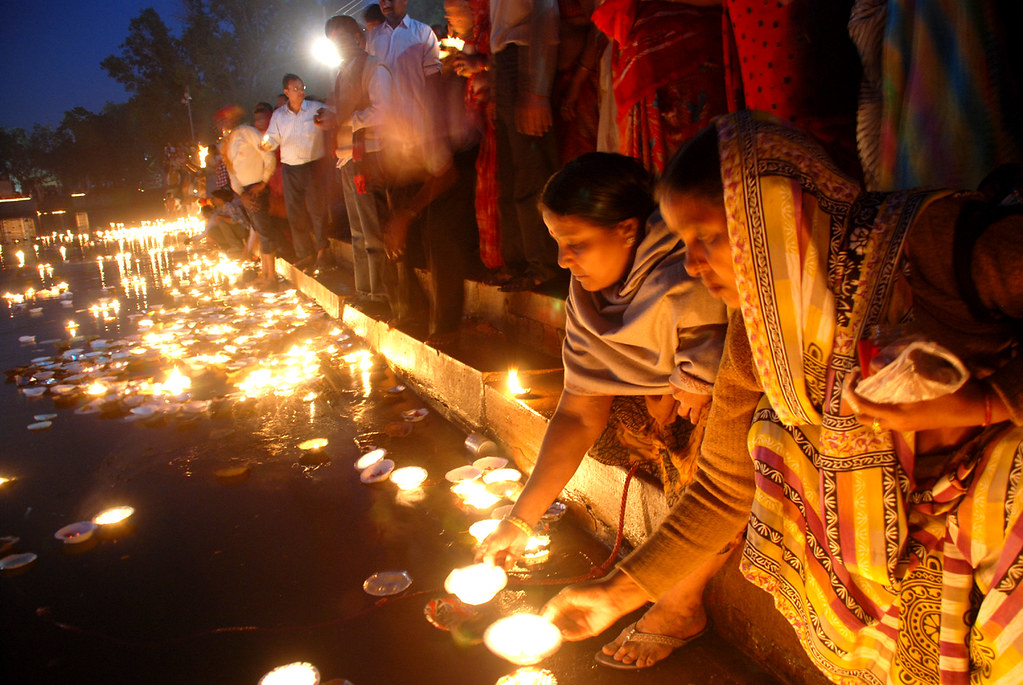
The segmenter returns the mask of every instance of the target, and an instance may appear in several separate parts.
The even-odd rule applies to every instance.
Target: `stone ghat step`
[[[495,287],[467,281],[466,315],[472,322],[461,329],[458,344],[442,351],[426,345],[419,337],[395,328],[343,303],[347,293],[353,292],[350,272],[334,272],[313,278],[278,259],[277,271],[368,343],[439,412],[469,432],[480,432],[495,440],[526,474],[532,470],[546,427],[561,393],[563,374],[559,354],[564,318],[564,300],[534,293],[502,293]],[[716,631],[787,683],[816,685],[828,682],[806,657],[791,627],[773,607],[769,596],[745,580],[738,569],[739,550],[712,581],[705,597]],[[625,471],[586,458],[562,494],[577,522],[610,545],[618,525]],[[659,483],[636,478],[629,489],[623,535],[632,546],[641,543],[668,512]],[[508,368],[518,368],[520,384],[531,391],[524,396],[514,397],[507,388]]]

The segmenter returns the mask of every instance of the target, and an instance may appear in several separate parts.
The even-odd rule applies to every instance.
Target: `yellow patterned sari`
[[[770,116],[746,112],[717,119],[725,202],[737,285],[755,365],[766,391],[748,435],[758,483],[741,567],[747,578],[773,595],[776,605],[793,626],[809,656],[833,682],[900,683],[1023,682],[1023,576],[1020,477],[1023,472],[1023,430],[1008,424],[989,427],[968,443],[940,456],[916,457],[914,435],[864,429],[841,403],[842,381],[856,365],[856,344],[872,326],[902,321],[912,314],[910,294],[899,274],[903,243],[915,216],[942,192],[867,193],[837,170],[815,143]]]

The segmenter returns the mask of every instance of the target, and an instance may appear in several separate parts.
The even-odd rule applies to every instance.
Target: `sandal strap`
[[[625,641],[626,643],[630,641],[644,643],[661,644],[676,649],[681,647],[693,641],[704,634],[709,628],[709,623],[706,627],[693,635],[683,638],[666,635],[640,631],[633,625]]]

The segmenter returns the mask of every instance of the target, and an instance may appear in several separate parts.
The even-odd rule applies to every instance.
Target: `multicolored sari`
[[[877,433],[861,427],[840,400],[845,376],[856,364],[856,344],[871,326],[904,319],[912,310],[899,265],[904,239],[916,215],[941,192],[867,193],[837,170],[814,142],[768,115],[744,112],[717,119],[724,194],[737,285],[753,358],[766,393],[748,434],[757,484],[741,569],[747,578],[773,595],[776,605],[793,626],[810,658],[835,682],[898,683],[1023,682],[1023,559],[1023,503],[1019,484],[1023,469],[1023,429],[1006,424],[990,427],[968,443],[941,455],[916,456],[914,434]]]

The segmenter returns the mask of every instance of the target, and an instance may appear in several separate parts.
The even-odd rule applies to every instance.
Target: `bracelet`
[[[516,516],[508,515],[503,520],[515,526],[525,533],[527,536],[532,537],[534,533],[533,527],[529,525],[526,521]]]
[[[986,382],[983,386],[983,390],[985,405],[985,411],[984,420],[982,426],[987,427],[991,424],[992,416],[992,404],[991,391]]]

